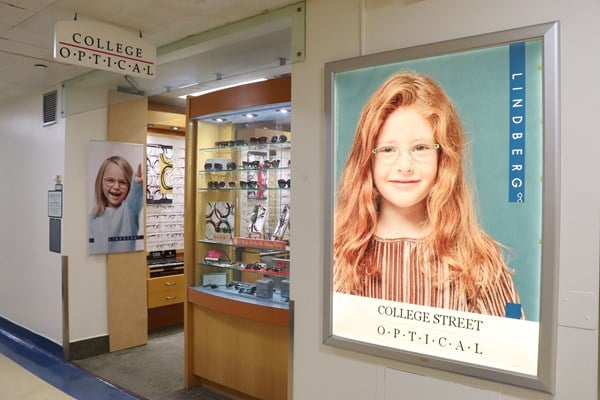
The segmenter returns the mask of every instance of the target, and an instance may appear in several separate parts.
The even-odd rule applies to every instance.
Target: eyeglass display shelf
[[[234,301],[241,301],[249,304],[284,310],[289,310],[289,305],[288,300],[280,295],[280,293],[274,292],[272,298],[261,298],[251,294],[240,293],[233,287],[219,286],[216,288],[201,286],[191,286],[189,289],[190,293],[198,292]],[[194,296],[191,295],[192,302]]]
[[[268,141],[264,143],[254,143],[242,144],[230,146],[223,146],[207,147],[199,149],[199,152],[203,153],[208,152],[222,152],[224,153],[233,150],[248,150],[269,148],[290,149],[292,143],[291,141],[281,142],[272,142]]]
[[[277,171],[290,170],[292,166],[281,166],[279,167],[269,167],[247,168],[226,169],[218,170],[213,169],[207,170],[203,169],[198,171],[199,174],[214,174],[237,173],[251,173],[261,171],[265,172],[266,171]]]
[[[273,191],[279,191],[290,190],[289,186],[285,188],[273,187],[264,187],[246,188],[242,188],[238,187],[230,188],[229,187],[214,189],[216,188],[212,188],[202,187],[203,188],[198,188],[198,191],[203,191],[201,192],[208,191],[214,192],[223,191],[256,191],[260,190]]]
[[[230,269],[246,272],[254,273],[266,276],[286,277],[290,275],[288,271],[272,271],[264,269],[260,269],[246,268],[241,266],[241,263],[224,263],[214,262],[200,261],[199,265]],[[281,259],[281,261],[290,261],[285,259]]]
[[[233,237],[230,242],[217,241],[213,240],[204,239],[198,240],[198,243],[220,245],[258,249],[264,250],[283,251],[289,251],[286,241],[278,240],[258,239],[254,238],[238,237]]]

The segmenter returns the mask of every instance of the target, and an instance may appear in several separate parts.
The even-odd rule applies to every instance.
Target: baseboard
[[[107,335],[97,337],[73,342],[70,342],[70,355],[69,360],[76,360],[107,353],[109,352],[109,336]]]
[[[16,340],[30,344],[47,353],[58,358],[63,359],[63,350],[62,346],[53,341],[12,322],[0,316],[0,329],[1,333],[11,336]]]

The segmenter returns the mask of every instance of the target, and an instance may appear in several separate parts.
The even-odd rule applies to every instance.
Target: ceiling
[[[270,77],[284,75],[290,72],[291,36],[291,24],[280,21],[269,21],[260,25],[220,35],[220,39],[198,39],[195,45],[184,51],[169,51],[169,46],[179,41],[183,43],[190,39],[239,21],[296,3],[288,0],[106,0],[98,1],[76,0],[0,0],[0,102],[79,77],[93,75],[95,80],[114,82],[121,90],[150,96],[150,101],[183,107],[186,101],[177,97],[191,91],[259,77]],[[90,70],[90,68],[59,63],[53,60],[53,44],[54,26],[56,21],[76,19],[80,21],[93,20],[111,24],[140,34],[158,49],[156,79],[131,78],[111,72]],[[177,88],[188,86],[185,90]]]

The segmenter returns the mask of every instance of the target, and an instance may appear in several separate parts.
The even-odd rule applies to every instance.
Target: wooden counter
[[[188,305],[192,308],[193,320],[193,371],[203,386],[231,389],[239,394],[238,398],[273,400],[285,399],[287,395],[288,365],[288,310],[284,308],[266,306],[219,296],[201,291],[195,288],[188,288]]]

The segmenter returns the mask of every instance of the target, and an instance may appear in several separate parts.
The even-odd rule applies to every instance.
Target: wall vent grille
[[[43,95],[43,126],[46,126],[54,124],[57,122],[57,92],[58,91],[54,90]]]

